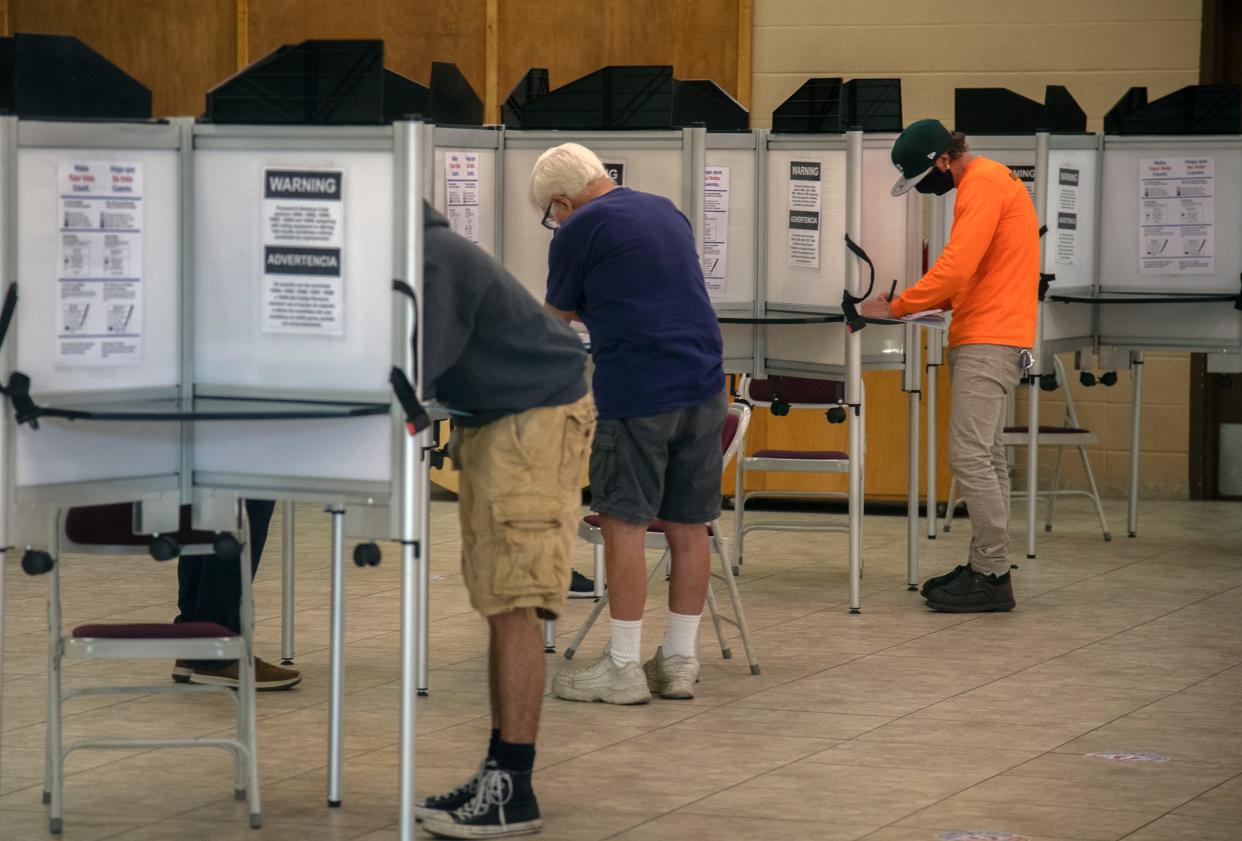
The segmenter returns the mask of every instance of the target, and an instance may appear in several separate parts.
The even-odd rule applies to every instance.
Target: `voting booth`
[[[229,123],[228,112],[284,114],[276,103],[249,110],[233,79],[208,95],[220,122],[48,122],[0,117],[0,204],[9,222],[0,227],[0,259],[8,280],[2,371],[11,408],[2,415],[4,544],[18,546],[29,572],[54,565],[62,513],[71,507],[133,501],[136,534],[176,533],[181,505],[192,505],[193,528],[245,537],[239,501],[246,498],[321,502],[332,517],[331,670],[328,801],[340,803],[342,750],[344,538],[400,541],[403,572],[403,666],[414,659],[418,520],[426,509],[416,478],[426,454],[418,359],[422,264],[422,197],[432,155],[421,123],[385,120],[381,101],[369,100],[373,125],[361,125],[350,89],[378,88],[383,72],[381,42],[321,42],[279,52],[246,71],[283,77],[292,61],[317,67],[298,90],[334,90],[311,120]],[[413,669],[405,668],[402,698],[402,820],[413,827]],[[375,544],[364,543],[358,560],[379,562]]]

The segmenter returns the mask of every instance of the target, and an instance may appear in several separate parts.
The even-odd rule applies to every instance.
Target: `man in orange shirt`
[[[1015,604],[1007,557],[1010,489],[1007,461],[1002,439],[1006,399],[1030,364],[1037,320],[1039,265],[1039,227],[1033,203],[1021,181],[1005,165],[971,154],[963,134],[951,133],[937,120],[920,120],[910,125],[893,145],[892,160],[902,175],[891,192],[896,197],[913,187],[922,193],[940,195],[958,188],[949,242],[933,266],[919,282],[891,300],[884,296],[863,302],[859,311],[867,317],[887,318],[934,308],[952,310],[948,359],[952,384],[948,460],[968,506],[972,532],[968,564],[926,581],[922,592],[931,608],[947,612],[1009,611]]]

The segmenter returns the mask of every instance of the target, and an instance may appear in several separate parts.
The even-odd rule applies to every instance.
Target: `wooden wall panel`
[[[357,38],[382,38],[385,42],[385,63],[389,68],[424,84],[428,83],[432,61],[455,62],[480,97],[484,97],[486,0],[296,0],[249,0],[249,60],[253,61],[281,45],[316,38],[352,39]]]
[[[497,88],[501,101],[530,67],[548,67],[555,88],[601,67],[614,64],[671,64],[678,79],[705,78],[714,80],[733,95],[738,94],[739,0],[697,0],[693,2],[669,2],[665,0],[600,0],[594,3],[577,0],[499,0],[499,51]]]
[[[10,32],[20,32],[74,35],[152,90],[155,116],[197,116],[203,112],[205,92],[235,71],[235,0],[99,0],[8,0]]]

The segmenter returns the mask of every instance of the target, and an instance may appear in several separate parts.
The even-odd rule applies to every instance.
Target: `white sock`
[[[692,657],[697,657],[697,637],[701,614],[695,615],[686,615],[675,613],[670,610],[665,640],[662,647],[665,657],[679,656]]]
[[[629,663],[637,663],[641,655],[641,642],[642,620],[623,620],[611,619],[611,626],[612,634],[610,646],[610,653],[613,660],[619,667]]]

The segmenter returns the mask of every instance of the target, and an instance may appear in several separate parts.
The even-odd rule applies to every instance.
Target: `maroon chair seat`
[[[813,451],[770,449],[756,451],[749,457],[756,458],[819,460],[848,460],[848,454],[840,451]]]
[[[221,625],[211,622],[187,622],[183,623],[136,623],[114,624],[87,624],[76,627],[73,631],[74,638],[139,639],[187,639],[229,637],[236,637],[238,634]]]
[[[147,547],[151,541],[150,535],[135,534],[132,529],[133,517],[133,505],[128,503],[71,508],[65,517],[65,533],[70,541],[82,545]],[[193,530],[191,526],[191,510],[189,505],[181,506],[179,528],[175,534],[168,535],[183,546],[212,544],[216,536],[214,532]]]
[[[845,389],[844,382],[809,378],[779,376],[761,380],[751,379],[747,384],[747,395],[751,400],[761,403],[769,402],[777,396],[791,404],[830,404],[839,402],[844,399]]]
[[[1090,434],[1090,430],[1080,428],[1068,427],[1046,426],[1041,425],[1038,428],[1040,435],[1054,434]],[[1004,433],[1011,434],[1027,434],[1029,426],[1006,426],[1003,430]]]
[[[592,527],[597,528],[601,527],[600,514],[593,513],[583,517],[583,522]],[[654,519],[647,525],[647,532],[664,533],[663,523],[658,519]],[[710,525],[707,526],[709,534],[714,533]]]

